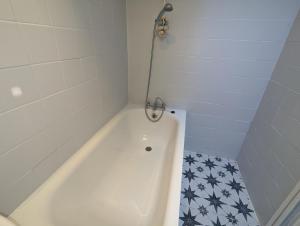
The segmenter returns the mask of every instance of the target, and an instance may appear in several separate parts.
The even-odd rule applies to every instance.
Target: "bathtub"
[[[177,109],[174,115],[167,111],[159,123],[147,122],[143,109],[133,106],[127,106],[100,130],[75,154],[62,166],[41,186],[9,216],[21,226],[177,226],[179,212],[182,162],[184,147],[185,121],[186,113]]]

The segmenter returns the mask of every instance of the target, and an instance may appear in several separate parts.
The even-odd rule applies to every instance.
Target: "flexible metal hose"
[[[162,99],[163,98],[158,97],[157,96],[155,100],[160,100],[162,104],[163,107],[160,109],[162,110],[160,115],[158,118],[154,118],[149,115],[147,109],[148,111],[149,107],[151,108],[150,102],[148,100],[149,96],[150,82],[151,84],[152,68],[153,62],[154,48],[156,33],[156,28],[157,22],[156,19],[154,25],[153,30],[152,43],[151,52],[150,65],[149,69],[148,80],[146,96],[144,110],[145,108],[145,114],[148,119],[152,122],[158,122],[162,117],[164,113],[165,109],[165,104]]]

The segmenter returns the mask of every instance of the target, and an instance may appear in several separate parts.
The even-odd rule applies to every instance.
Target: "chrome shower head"
[[[164,11],[169,12],[173,11],[173,5],[170,3],[166,3],[163,9]]]
[[[166,12],[170,12],[174,10],[172,9],[174,9],[172,4],[170,3],[166,3],[163,8],[160,12],[155,21],[158,22],[164,14]]]

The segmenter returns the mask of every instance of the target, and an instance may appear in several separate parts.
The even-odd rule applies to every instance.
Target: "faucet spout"
[[[156,97],[153,103],[152,103],[149,101],[147,101],[146,106],[147,109],[151,109],[150,108],[154,111],[158,110],[162,110],[164,111],[166,107],[166,105],[163,100],[159,97]]]
[[[153,110],[162,109],[160,110],[165,110],[165,104],[163,100],[159,97],[156,97],[154,103]]]

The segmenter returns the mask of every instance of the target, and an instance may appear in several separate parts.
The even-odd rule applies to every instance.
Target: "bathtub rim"
[[[76,168],[81,162],[85,160],[98,144],[99,140],[102,140],[116,125],[124,116],[125,113],[131,110],[142,110],[141,106],[139,105],[128,104],[103,126],[95,132],[93,136],[90,138],[68,159],[55,171],[26,199],[9,215],[10,218],[16,220],[18,223],[18,219],[24,219],[24,215],[22,218],[22,212],[28,208],[32,202],[38,203],[38,206],[48,207],[47,204],[51,203],[51,199],[55,191]],[[184,149],[186,114],[185,110],[173,109],[174,108],[166,110],[165,114],[175,119],[178,126],[176,137],[175,147],[172,164],[171,177],[169,183],[169,188],[166,206],[166,210],[162,226],[177,226],[179,222],[179,210],[180,206],[181,184],[182,168]],[[170,112],[175,110],[175,114]],[[48,222],[46,218],[44,222]]]

